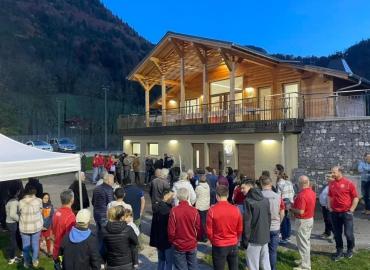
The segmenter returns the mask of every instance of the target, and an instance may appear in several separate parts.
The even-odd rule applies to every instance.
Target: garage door
[[[239,144],[237,145],[238,149],[238,168],[240,173],[246,176],[250,177],[254,179],[255,177],[255,157],[254,144]]]
[[[209,166],[217,170],[217,174],[221,168],[222,170],[224,165],[223,162],[223,144],[211,144],[213,143],[209,144]]]
[[[194,169],[199,168],[204,169],[205,167],[205,163],[204,158],[205,160],[204,151],[204,144],[202,143],[194,143],[192,144],[193,148],[193,167]]]

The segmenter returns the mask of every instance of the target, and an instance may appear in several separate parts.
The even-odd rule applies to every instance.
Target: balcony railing
[[[297,94],[286,97],[279,95],[267,97],[262,100],[255,98],[242,99],[231,101],[197,105],[180,108],[168,109],[161,111],[151,112],[148,116],[145,114],[140,115],[136,114],[120,116],[118,120],[119,129],[142,128],[146,127],[186,125],[203,124],[229,123],[247,121],[257,121],[291,119],[302,119],[302,113],[300,104],[301,100]]]
[[[336,92],[331,95],[323,94],[303,95],[304,113],[305,119],[319,120],[345,118],[361,118],[365,117],[370,116],[370,89],[363,90],[356,90]]]
[[[337,118],[359,118],[370,116],[370,89],[368,90],[357,90],[338,92],[331,95],[323,93],[324,94],[298,95],[296,92],[289,95],[277,95],[269,96],[263,99],[250,98],[231,101],[197,105],[152,112],[148,115],[144,114],[121,115],[118,120],[119,129],[125,129],[151,127],[184,125],[207,124],[228,123],[248,121],[276,121],[290,119],[304,119],[321,120]]]

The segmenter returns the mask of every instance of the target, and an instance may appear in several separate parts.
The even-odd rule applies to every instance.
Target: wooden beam
[[[166,106],[166,84],[164,75],[162,75],[161,78],[161,82],[162,100],[162,126],[166,126],[167,115]]]
[[[197,45],[194,43],[191,44],[198,57],[202,64],[205,64],[207,56],[207,51],[204,47],[202,48],[201,48]]]
[[[161,84],[161,78],[159,78],[147,77],[140,74],[135,74],[134,77],[140,82],[139,80],[144,81],[152,82],[150,83],[153,84],[152,87],[157,84]],[[179,85],[181,84],[177,81],[173,80],[165,80],[166,84],[173,85]],[[147,82],[146,84],[148,84]]]
[[[146,90],[145,93],[145,106],[146,122],[146,127],[150,127],[150,98],[149,93],[150,95],[150,90]]]
[[[154,57],[150,57],[150,60],[154,65],[162,76],[164,72],[163,71],[162,67],[160,65],[160,60],[158,58]]]
[[[224,52],[226,51],[220,48],[219,50],[218,50],[226,65],[229,71],[233,70],[232,69],[231,61],[230,56],[228,56],[226,52]]]
[[[184,57],[184,49],[183,45],[179,45],[176,39],[170,38],[168,38],[169,41],[173,46],[176,52],[179,56],[180,58],[183,57]]]

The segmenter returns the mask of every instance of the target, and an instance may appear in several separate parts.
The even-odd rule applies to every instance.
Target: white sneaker
[[[13,258],[8,260],[8,264],[11,265],[17,263],[18,263],[22,260],[20,258],[16,257]]]

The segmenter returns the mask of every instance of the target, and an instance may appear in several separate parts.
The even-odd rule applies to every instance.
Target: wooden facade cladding
[[[148,128],[153,122],[152,111],[155,115],[154,121],[157,121],[157,112],[161,109],[159,120],[164,126],[169,122],[175,123],[200,122],[204,124],[212,123],[258,120],[273,120],[308,117],[309,118],[334,115],[336,109],[331,97],[337,89],[335,81],[353,83],[359,80],[354,74],[342,71],[307,65],[282,60],[274,57],[234,43],[169,32],[162,39],[147,57],[140,62],[127,78],[136,81],[141,84],[146,92],[145,97],[145,122]],[[153,85],[161,85],[161,97],[153,103],[149,105],[149,95]],[[237,90],[235,83],[237,77],[242,77],[242,84],[238,83]],[[229,79],[229,83],[224,81],[222,86],[211,83]],[[216,89],[222,87],[227,87],[229,92],[224,92]],[[218,94],[212,95],[216,90]]]

